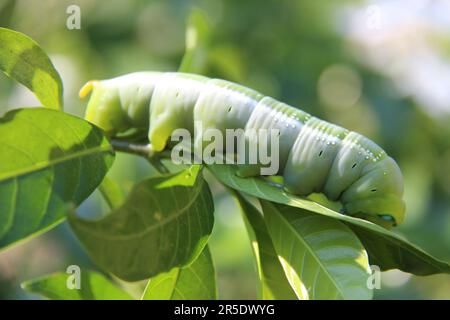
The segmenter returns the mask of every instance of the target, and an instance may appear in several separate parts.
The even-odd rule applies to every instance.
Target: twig
[[[126,141],[117,140],[113,139],[112,141],[111,139],[111,146],[112,144],[114,150],[122,152],[127,153],[138,155],[148,158],[154,156],[154,152],[152,147],[151,144],[139,144]]]

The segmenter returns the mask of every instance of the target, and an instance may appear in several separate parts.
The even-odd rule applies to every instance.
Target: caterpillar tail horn
[[[98,80],[91,80],[84,84],[82,88],[80,89],[79,94],[80,99],[82,99],[86,97],[93,89],[98,84]]]

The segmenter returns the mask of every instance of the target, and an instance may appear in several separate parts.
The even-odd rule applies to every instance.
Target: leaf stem
[[[163,174],[170,173],[170,172],[164,165],[161,161],[162,158],[170,158],[170,151],[155,152],[153,149],[151,144],[140,144],[122,140],[112,139],[111,144],[116,152],[117,151],[136,155],[141,156],[148,160],[151,165],[159,172]]]

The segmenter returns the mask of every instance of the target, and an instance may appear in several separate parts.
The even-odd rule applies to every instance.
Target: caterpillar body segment
[[[196,139],[193,144],[199,151],[203,148],[207,142],[202,139],[202,133],[210,129],[219,129],[225,138],[227,129],[244,129],[245,126],[259,101],[264,97],[255,91],[230,82],[218,79],[209,79],[203,91],[194,107],[195,135]],[[225,140],[223,144],[225,147]]]
[[[315,192],[321,192],[329,174],[330,169],[338,151],[340,144],[340,140],[346,135],[346,130],[342,128],[315,118],[311,118],[302,128],[290,152],[284,173],[285,179],[285,186],[288,191],[295,194],[309,194]],[[304,180],[306,183],[299,182]]]
[[[403,179],[397,163],[372,141],[359,134],[316,118],[307,113],[240,85],[220,79],[210,79],[199,75],[179,73],[138,72],[107,80],[88,82],[80,92],[80,96],[86,96],[92,89],[92,95],[86,111],[86,119],[102,128],[111,136],[132,128],[148,130],[148,138],[156,152],[165,149],[172,133],[179,128],[187,129],[195,138],[194,145],[201,150],[205,143],[202,133],[210,128],[219,129],[225,138],[227,129],[238,129],[244,132],[247,144],[253,137],[248,133],[264,129],[277,129],[279,136],[279,170],[276,175],[283,175],[284,188],[290,193],[305,196],[313,192],[323,192],[329,199],[341,201],[345,212],[382,224],[398,224],[403,221],[405,208],[402,198],[403,190]],[[259,175],[261,165],[239,165],[238,175],[246,177]],[[236,150],[224,150],[231,153]]]
[[[201,76],[187,74],[167,73],[161,76],[157,85],[150,104],[150,123],[152,123],[149,130],[149,138],[155,151],[162,151],[165,147],[173,131],[179,128],[183,128],[187,129],[192,133],[194,129],[194,107],[208,79]]]
[[[274,129],[279,131],[278,135],[279,141],[279,171],[282,173],[286,163],[291,149],[294,142],[299,133],[304,121],[309,115],[300,110],[293,108],[270,97],[263,97],[258,103],[245,126],[245,135],[249,144],[255,140],[254,136],[249,133],[253,131],[256,132],[261,129],[270,130]],[[238,171],[238,175],[244,177],[260,175],[260,165],[241,165]],[[271,146],[270,140],[268,143]]]
[[[329,176],[324,186],[324,191],[331,200],[335,200],[339,199],[343,192],[360,177],[364,168],[369,162],[368,162],[367,147],[369,145],[373,145],[371,149],[377,148],[381,154],[383,156],[383,151],[371,141],[361,135],[354,132],[348,132],[346,136],[340,142],[340,147],[335,160],[332,165],[330,171],[334,174]],[[365,148],[361,146],[367,146]]]
[[[80,97],[85,97],[91,89],[93,91],[86,110],[85,118],[98,126],[112,136],[130,128],[148,128],[149,124],[149,106],[151,98],[157,82],[160,78],[160,74],[152,72],[138,72],[107,80],[89,82],[80,90]]]

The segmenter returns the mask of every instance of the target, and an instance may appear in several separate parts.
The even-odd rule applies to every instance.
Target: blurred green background
[[[82,116],[85,104],[76,97],[79,89],[88,79],[112,77],[129,72],[144,70],[174,71],[178,69],[185,49],[186,24],[193,7],[198,8],[207,21],[205,28],[208,32],[200,55],[196,57],[197,69],[207,76],[223,78],[244,84],[327,120],[368,136],[379,144],[398,161],[404,174],[407,209],[406,222],[396,230],[410,240],[442,259],[450,261],[450,3],[446,1],[409,0],[351,1],[338,1],[238,0],[169,1],[119,0],[45,0],[0,0],[0,25],[20,31],[35,39],[48,53],[63,78],[66,111]],[[68,265],[76,264],[84,268],[94,268],[65,222],[48,233],[0,253],[0,298],[37,298],[23,293],[19,285],[22,280],[54,271],[64,271]],[[220,298],[250,299],[256,297],[256,276],[249,242],[236,206],[221,187],[210,178],[215,193],[216,219],[211,245],[217,269]],[[390,271],[382,274],[382,290],[376,290],[375,297],[390,299],[450,299],[450,275],[417,277],[397,271]],[[131,156],[118,155],[110,176],[119,181],[126,191],[136,181],[154,173],[146,163]],[[15,107],[38,105],[36,99],[23,87],[0,74],[0,113]],[[98,215],[108,210],[96,192],[77,210],[83,215]],[[81,30],[69,30],[66,26],[68,5],[78,5],[81,10]]]

